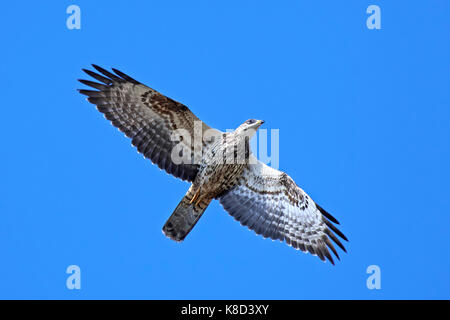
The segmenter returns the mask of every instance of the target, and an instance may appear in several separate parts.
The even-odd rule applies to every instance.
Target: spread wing
[[[208,129],[210,135],[221,134],[218,130],[211,128],[197,118],[186,106],[167,97],[133,79],[115,68],[112,73],[100,67],[92,65],[99,73],[83,69],[88,75],[100,82],[95,82],[87,80],[79,80],[80,82],[98,90],[78,90],[82,94],[88,96],[88,101],[96,105],[98,110],[116,127],[128,137],[132,139],[132,143],[137,149],[142,154],[167,172],[184,180],[193,181],[198,171],[198,159],[201,159],[202,150],[207,147],[208,142],[200,140],[202,145],[194,146],[193,139],[174,138],[173,134],[183,131],[191,137],[194,137],[194,129],[198,127],[202,138]],[[177,161],[173,160],[172,153],[175,149],[177,154]]]
[[[336,235],[347,241],[347,239],[332,223],[339,224],[337,220],[318,205],[300,188],[296,184],[287,174],[274,169],[253,158],[255,164],[248,165],[238,183],[231,189],[219,198],[225,210],[243,225],[263,236],[283,241],[295,248],[316,255],[322,260],[328,259],[333,265],[334,262],[328,248],[340,259],[331,240],[346,252],[344,247]]]

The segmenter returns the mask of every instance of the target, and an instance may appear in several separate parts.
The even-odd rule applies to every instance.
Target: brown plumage
[[[316,255],[323,260],[327,259],[334,264],[329,248],[339,258],[333,242],[345,251],[344,247],[337,236],[348,240],[332,223],[338,224],[337,220],[313,201],[287,174],[271,168],[257,160],[252,154],[249,147],[249,141],[263,121],[250,119],[246,121],[234,131],[225,133],[209,127],[194,115],[186,106],[163,95],[115,69],[112,73],[100,67],[92,65],[99,73],[88,70],[83,70],[99,82],[80,80],[80,82],[98,90],[78,90],[83,94],[88,96],[88,101],[97,105],[97,109],[118,128],[128,136],[139,152],[170,174],[192,183],[187,192],[163,227],[164,234],[173,240],[182,241],[192,229],[213,199],[218,199],[223,206],[236,220],[262,236],[283,241],[297,249]]]

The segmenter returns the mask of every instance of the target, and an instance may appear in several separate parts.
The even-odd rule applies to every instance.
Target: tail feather
[[[172,214],[166,222],[162,230],[165,235],[171,239],[179,242],[184,240],[184,239],[189,233],[203,214],[212,199],[206,200],[202,200],[197,206],[189,203],[192,196],[190,191],[189,191],[180,202]]]

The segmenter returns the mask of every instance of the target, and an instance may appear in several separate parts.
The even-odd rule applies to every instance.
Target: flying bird
[[[167,97],[114,68],[110,72],[96,65],[92,65],[97,72],[84,69],[82,70],[97,81],[78,80],[82,83],[97,90],[78,89],[80,93],[87,96],[87,100],[96,105],[98,110],[131,140],[133,146],[143,155],[171,175],[191,183],[190,187],[163,227],[163,232],[168,238],[182,242],[198,221],[212,200],[217,199],[228,213],[243,225],[266,238],[283,241],[294,248],[317,256],[324,261],[328,260],[334,265],[334,261],[329,249],[340,259],[333,243],[346,252],[345,248],[338,237],[348,241],[342,232],[333,224],[340,224],[334,217],[317,204],[285,173],[270,167],[256,159],[249,148],[249,139],[265,121],[253,119],[244,122],[233,132],[223,132],[208,126],[195,116],[188,107]],[[195,140],[195,134],[202,136],[201,140]]]

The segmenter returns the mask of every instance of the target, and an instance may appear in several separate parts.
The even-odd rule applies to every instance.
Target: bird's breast
[[[202,192],[208,192],[210,196],[215,197],[234,186],[238,179],[242,174],[245,167],[248,163],[248,154],[245,149],[244,145],[241,151],[238,144],[236,144],[232,141],[224,142],[213,144],[204,154],[200,165],[199,172],[193,185],[201,186]]]

